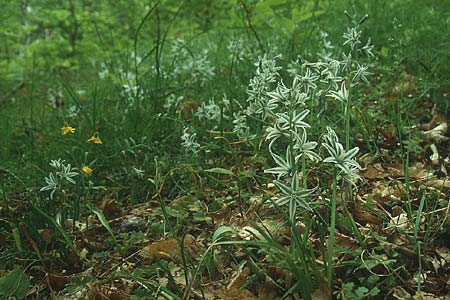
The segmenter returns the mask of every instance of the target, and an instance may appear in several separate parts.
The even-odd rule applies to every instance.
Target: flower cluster
[[[269,116],[273,114],[273,110],[277,108],[273,103],[269,103],[269,96],[268,94],[272,88],[271,84],[275,83],[280,76],[278,71],[282,68],[276,65],[276,60],[279,56],[269,59],[266,54],[262,57],[259,57],[259,61],[255,65],[257,67],[255,76],[250,81],[247,91],[248,96],[247,101],[249,106],[248,114],[260,114],[262,120],[265,120]]]
[[[208,48],[203,49],[203,53],[197,56],[195,56],[188,48],[184,40],[178,39],[173,42],[171,50],[171,56],[173,59],[172,66],[173,64],[173,73],[170,75],[180,78],[186,78],[186,82],[187,81],[192,84],[198,83],[202,86],[210,79],[215,76],[215,68],[211,63],[208,58]]]
[[[272,168],[266,169],[265,173],[277,174],[277,178],[274,183],[284,195],[275,202],[279,205],[288,204],[290,220],[295,220],[297,206],[310,211],[312,210],[310,198],[316,189],[308,189],[305,182],[301,183],[300,170],[303,177],[305,169],[299,170],[299,160],[303,161],[307,158],[316,161],[321,158],[314,151],[318,143],[308,141],[307,136],[307,129],[311,127],[306,121],[306,118],[310,112],[305,106],[309,97],[308,92],[312,90],[312,81],[317,79],[309,74],[305,76],[295,76],[290,87],[287,87],[281,80],[275,90],[267,93],[269,103],[275,107],[280,108],[279,112],[274,111],[272,115],[273,119],[273,125],[267,128],[267,134],[266,138],[269,142],[269,151],[277,166]],[[287,144],[284,157],[276,153],[275,145]]]
[[[250,128],[247,122],[246,115],[245,115],[239,111],[235,113],[234,112],[233,119],[233,130],[232,130],[237,136],[240,140],[245,141],[249,141],[255,138],[256,136],[255,134],[251,134],[250,129]]]
[[[251,52],[248,46],[244,41],[245,40],[241,37],[236,37],[232,39],[231,39],[227,46],[228,51],[232,54],[232,59],[233,59],[238,62],[244,61],[244,59],[251,56]]]
[[[359,179],[360,177],[357,173],[361,168],[361,167],[355,158],[357,153],[359,152],[359,148],[355,147],[347,151],[345,151],[343,146],[340,142],[335,132],[331,127],[327,127],[327,133],[324,137],[324,141],[323,145],[328,152],[330,156],[325,159],[324,158],[324,162],[331,163],[335,164],[339,169],[339,175],[343,175],[346,180],[354,185],[353,179]]]
[[[142,102],[144,99],[144,92],[140,86],[131,84],[123,84],[122,87],[121,95],[122,97],[125,101],[125,112],[128,112],[131,108],[135,106],[136,102]]]
[[[217,105],[213,97],[207,103],[203,102],[195,114],[197,118],[201,121],[210,121],[219,122],[221,117],[221,109],[218,104]]]
[[[61,135],[64,136],[66,135],[75,133],[76,129],[77,128],[73,127],[66,123],[61,129]],[[88,142],[99,145],[103,144],[101,137],[100,139],[100,134],[97,132],[95,132],[91,137],[87,139],[87,143]]]
[[[283,205],[288,204],[289,208],[289,215],[291,220],[295,220],[297,207],[299,207],[312,212],[312,208],[309,203],[309,199],[311,195],[315,192],[316,188],[312,189],[306,189],[301,186],[299,177],[297,173],[294,173],[291,179],[290,185],[285,185],[282,181],[274,180],[274,183],[284,195],[276,201],[277,205]]]
[[[186,154],[193,153],[191,154],[197,155],[200,149],[200,145],[196,140],[196,133],[190,133],[188,127],[184,127],[183,132],[183,136],[182,134],[181,138],[183,141],[181,144],[184,149]]]
[[[78,175],[78,172],[75,172],[70,163],[66,165],[64,160],[59,159],[57,160],[51,160],[50,165],[56,171],[49,173],[49,177],[45,177],[45,182],[46,180],[47,185],[41,188],[40,191],[44,191],[51,190],[50,197],[53,197],[55,191],[61,188],[65,183],[76,184],[73,178]]]
[[[166,111],[176,111],[181,105],[183,101],[184,97],[182,96],[177,96],[174,94],[170,94],[165,100],[163,106]]]
[[[67,124],[65,124],[61,129],[61,135],[64,136],[68,134],[76,133],[75,132],[76,130],[77,129]]]
[[[327,36],[324,32],[321,36],[328,52],[320,54],[321,61],[315,62],[304,61],[301,57],[289,64],[287,71],[291,75],[292,80],[290,85],[286,85],[280,77],[279,72],[281,68],[277,67],[274,60],[270,60],[265,56],[257,64],[257,74],[250,82],[247,90],[249,107],[246,112],[257,113],[263,121],[270,121],[270,125],[266,127],[266,139],[269,143],[268,148],[275,164],[274,168],[267,168],[264,172],[276,175],[274,182],[282,194],[281,198],[276,201],[278,205],[288,204],[290,217],[294,221],[297,207],[307,210],[313,210],[312,199],[315,189],[308,188],[308,183],[306,179],[306,169],[310,163],[329,163],[335,165],[337,171],[335,175],[344,179],[354,186],[355,179],[359,178],[357,173],[361,168],[356,159],[359,148],[345,149],[340,142],[334,130],[328,127],[322,145],[327,152],[329,156],[322,159],[316,151],[318,142],[308,140],[310,111],[307,107],[312,103],[318,103],[319,99],[330,98],[335,100],[342,105],[345,118],[349,118],[350,98],[349,88],[353,87],[361,82],[368,82],[367,66],[355,60],[359,52],[364,53],[369,57],[373,55],[370,39],[364,44],[361,40],[362,32],[355,27],[348,30],[344,35],[344,45],[348,45],[350,51],[343,55],[343,60],[333,59],[330,51],[334,49],[326,40]],[[235,126],[245,123],[241,114],[235,114]],[[345,124],[346,134],[346,144],[349,148],[348,138],[350,126],[348,120]],[[241,125],[235,129],[243,134],[245,126]],[[284,154],[279,154],[280,149],[284,149]],[[271,87],[277,82],[276,88]]]
[[[103,143],[98,132],[96,132],[86,141],[94,144],[98,144],[99,145]]]

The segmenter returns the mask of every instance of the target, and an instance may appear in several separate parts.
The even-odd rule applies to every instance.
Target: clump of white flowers
[[[245,42],[242,36],[231,38],[227,46],[227,50],[232,54],[232,59],[237,62],[242,62],[246,58],[247,58],[251,56],[251,52],[248,46]]]
[[[250,128],[247,122],[246,115],[239,111],[233,114],[234,119],[233,117],[233,130],[232,130],[237,136],[240,140],[245,141],[249,141],[255,138],[256,136],[255,134],[251,134],[250,129]]]
[[[58,89],[57,91],[52,90],[54,89],[49,89],[48,92],[48,105],[55,109],[61,109],[63,105],[63,101],[64,97],[62,91]]]
[[[125,112],[129,111],[130,109],[136,105],[136,102],[142,102],[144,99],[144,91],[140,87],[139,85],[127,84],[123,84],[122,87],[121,95],[122,97],[125,101],[126,109],[125,107]]]
[[[307,129],[311,127],[305,119],[310,112],[306,107],[306,102],[309,98],[307,93],[308,89],[308,82],[302,80],[301,76],[296,76],[292,81],[291,87],[287,87],[281,80],[278,84],[278,87],[272,92],[268,93],[268,103],[271,103],[276,108],[280,107],[280,112],[274,112],[273,116],[274,121],[273,125],[268,127],[266,140],[269,140],[269,150],[271,155],[277,166],[273,168],[265,169],[265,173],[277,174],[277,178],[274,183],[282,193],[282,197],[275,202],[279,205],[288,205],[290,218],[294,222],[296,215],[297,207],[312,211],[310,196],[314,193],[315,189],[308,189],[305,179],[305,160],[306,158],[316,161],[321,158],[313,151],[318,143],[308,141],[307,136]],[[281,144],[287,145],[284,156],[278,154],[274,148]],[[301,160],[302,168],[298,167]]]
[[[181,146],[183,147],[186,154],[193,153],[191,154],[197,155],[200,150],[200,145],[196,140],[196,133],[190,133],[190,129],[188,127],[184,127],[183,130],[183,134],[181,137],[182,141]]]
[[[77,117],[80,111],[79,107],[77,105],[73,104],[69,106],[68,107],[66,111],[66,117],[68,118],[72,118],[72,119]]]
[[[259,114],[262,120],[264,120],[269,116],[273,114],[273,110],[277,108],[274,102],[269,102],[269,97],[268,93],[273,90],[272,84],[276,82],[281,75],[277,72],[283,68],[276,65],[276,59],[281,57],[277,56],[270,58],[265,54],[261,58],[260,56],[258,62],[254,65],[257,67],[255,76],[251,79],[247,90],[248,98],[247,97],[248,107],[247,114]]]
[[[290,83],[282,79],[280,74],[282,67],[276,65],[277,56],[270,58],[266,55],[260,57],[256,65],[256,74],[250,81],[247,90],[247,107],[240,112],[234,114],[233,130],[240,139],[244,140],[252,134],[248,125],[248,117],[257,118],[265,125],[268,149],[275,163],[274,167],[266,169],[264,172],[276,175],[274,182],[282,194],[276,203],[279,205],[288,204],[290,219],[295,220],[297,207],[310,211],[314,211],[313,198],[315,188],[309,188],[306,178],[308,166],[313,163],[329,163],[336,166],[335,176],[344,179],[354,187],[355,179],[359,178],[357,173],[361,168],[355,158],[359,150],[357,147],[351,148],[349,143],[352,98],[359,96],[349,92],[363,82],[368,83],[368,65],[364,64],[360,54],[369,58],[373,56],[370,39],[364,42],[358,21],[343,34],[344,40],[343,45],[350,49],[342,54],[342,59],[333,58],[333,47],[327,38],[329,34],[322,32],[320,36],[324,45],[323,51],[318,54],[319,61],[315,62],[306,61],[300,56],[288,65],[287,72],[290,76]],[[345,146],[341,144],[334,130],[328,126],[322,145],[329,155],[323,160],[317,152],[319,143],[309,139],[310,124],[307,119],[314,118],[307,107],[316,107],[322,105],[322,111],[328,107],[322,104],[327,99],[334,99],[335,103],[341,105],[344,116]]]
[[[40,191],[51,191],[50,196],[52,199],[54,194],[58,189],[62,189],[65,184],[68,183],[73,184],[77,184],[73,178],[79,174],[72,168],[71,164],[65,164],[65,160],[57,159],[59,160],[51,160],[50,166],[56,170],[54,172],[50,172],[48,177],[44,177],[47,185],[41,188]]]
[[[220,107],[216,102],[214,98],[210,98],[208,102],[203,102],[200,106],[195,114],[197,118],[201,121],[209,121],[220,122],[221,114],[221,109]]]
[[[165,100],[163,106],[166,110],[167,111],[176,111],[181,105],[184,99],[184,97],[182,96],[177,96],[174,94],[170,94]]]
[[[339,141],[338,137],[333,129],[327,126],[327,132],[323,139],[324,139],[324,143],[322,144],[329,153],[329,157],[325,158],[324,162],[333,164],[339,169],[338,176],[343,176],[349,183],[354,184],[354,180],[361,178],[357,173],[361,168],[361,167],[355,158],[357,153],[359,152],[359,148],[355,147],[346,151],[343,146]]]
[[[188,83],[193,84],[198,83],[202,86],[209,80],[215,76],[215,67],[211,63],[208,57],[209,50],[207,48],[203,49],[201,55],[195,55],[191,52],[183,39],[176,39],[173,43],[171,49],[171,55],[169,56],[173,58],[172,66],[173,64],[172,76],[180,78],[185,78]]]

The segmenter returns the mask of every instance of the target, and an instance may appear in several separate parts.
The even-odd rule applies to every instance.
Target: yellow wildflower
[[[95,132],[93,136],[88,139],[87,142],[91,142],[95,144],[102,144],[102,141],[100,137],[98,132]]]
[[[61,132],[62,136],[66,135],[70,133],[74,133],[76,129],[73,127],[72,127],[66,123],[61,129]]]
[[[85,175],[91,175],[93,171],[93,169],[88,166],[84,166],[83,165],[82,170]]]

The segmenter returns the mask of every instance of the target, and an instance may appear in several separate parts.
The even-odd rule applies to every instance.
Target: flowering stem
[[[350,98],[350,91],[349,94],[346,104],[345,111],[345,149],[347,152],[350,148],[350,121],[351,115],[350,111],[351,107]],[[345,84],[345,80],[344,82],[341,84]]]
[[[336,220],[336,206],[337,184],[337,173],[336,168],[334,168],[331,203],[331,212],[330,231],[328,243],[327,269],[327,281],[331,290],[332,285],[333,275],[333,267],[334,245],[335,234]]]
[[[306,170],[306,160],[305,155],[302,155],[302,171],[303,187],[306,188],[307,188]]]

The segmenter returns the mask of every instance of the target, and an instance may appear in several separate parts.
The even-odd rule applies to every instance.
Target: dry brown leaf
[[[383,221],[376,215],[370,212],[369,210],[358,204],[354,206],[353,212],[353,216],[355,220],[356,221],[362,225],[371,224],[379,225],[383,223]]]
[[[450,250],[448,248],[444,247],[439,247],[441,248],[436,248],[436,252],[442,260],[442,265],[449,264],[450,266]]]
[[[40,236],[47,244],[51,243],[53,236],[53,234],[51,230],[47,228],[43,229],[39,229],[38,231]]]
[[[388,177],[388,175],[384,169],[381,164],[378,163],[373,165],[368,165],[365,172],[363,176],[368,179],[381,179],[387,177]]]
[[[255,222],[255,225],[260,228],[263,228],[266,233],[270,234],[272,238],[276,240],[281,238],[283,235],[286,236],[290,235],[290,229],[285,223],[278,220],[267,219],[262,222]],[[242,240],[251,240],[255,239],[265,240],[264,236],[253,226],[245,226],[238,229],[238,234]],[[306,225],[302,222],[298,221],[296,225],[300,233],[304,233],[306,229]]]
[[[427,181],[425,183],[428,187],[432,187],[440,190],[441,189],[445,188],[449,189],[450,187],[450,180],[446,178],[444,179],[435,179]]]
[[[251,272],[249,268],[248,267],[244,267],[244,268],[238,270],[233,276],[230,282],[227,286],[227,289],[240,289],[247,280]]]
[[[69,277],[65,275],[63,275],[47,273],[46,276],[46,282],[49,288],[54,291],[60,291],[64,289],[66,285],[69,281]]]
[[[109,286],[93,285],[88,285],[89,294],[88,295],[88,299],[91,300],[128,300],[130,299],[130,295],[128,293],[115,289],[110,288]]]
[[[269,265],[267,268],[267,275],[271,278],[281,279],[285,282],[285,286],[292,286],[295,282],[295,280],[292,274],[292,273],[287,270],[275,265]]]
[[[324,276],[319,276],[318,281],[319,285],[317,289],[312,293],[311,298],[313,300],[331,300],[332,298],[332,293],[330,289],[327,281]]]
[[[217,227],[219,227],[226,224],[230,224],[230,221],[232,217],[233,212],[229,205],[224,205],[221,209],[215,212],[211,213],[211,214],[213,217],[214,222]]]
[[[229,289],[223,289],[216,291],[216,294],[219,299],[224,300],[258,300],[258,298],[250,292],[248,290],[242,289],[231,288]]]
[[[65,260],[68,265],[73,268],[75,268],[80,267],[82,263],[81,258],[79,254],[72,251],[70,251],[67,255]]]
[[[192,99],[189,99],[183,103],[179,109],[179,112],[182,118],[185,122],[189,122],[191,121],[194,114],[197,110],[199,107],[199,105],[197,101]]]
[[[359,245],[357,241],[353,238],[349,236],[343,234],[339,232],[335,232],[335,241],[337,246],[344,249],[357,249]]]
[[[173,238],[168,238],[168,239],[157,241],[152,243],[146,247],[141,251],[141,256],[145,257],[151,261],[166,260],[170,260],[176,262],[182,261],[181,251],[177,239]],[[195,257],[198,256],[201,251],[201,247],[194,237],[190,235],[186,235],[184,242],[184,246],[186,251],[191,255]]]
[[[401,190],[396,186],[390,186],[384,181],[377,181],[372,184],[372,191],[373,199],[380,204],[382,204],[387,201],[399,201],[402,194],[402,190]],[[365,196],[366,199],[369,196]]]
[[[128,300],[130,299],[130,295],[124,292],[118,291],[113,291],[108,295],[109,299],[110,300]]]
[[[408,300],[412,299],[411,293],[410,295],[406,290],[399,286],[394,288],[393,291],[392,295],[394,299],[403,300]]]
[[[410,166],[409,170],[409,174],[410,178],[416,179],[419,180],[428,180],[432,178],[434,174],[434,171],[427,168],[424,163],[420,162],[418,162]]]
[[[400,177],[404,177],[404,168],[402,164],[399,163],[388,167],[388,170],[390,177],[396,178]]]
[[[450,300],[450,295],[440,296],[430,293],[420,292],[413,296],[413,299],[416,300]]]
[[[259,287],[258,292],[258,299],[261,300],[275,300],[280,298],[278,294],[278,288],[273,281],[269,280],[267,280]]]
[[[180,206],[186,206],[195,202],[198,200],[195,196],[189,195],[185,195],[177,198],[171,202],[171,206],[179,207]]]
[[[392,217],[389,223],[388,228],[399,228],[403,230],[408,230],[411,228],[411,224],[409,219],[408,218],[406,213],[402,213],[397,216],[393,217]]]
[[[115,203],[114,198],[104,198],[101,203],[99,207],[106,218],[109,219],[114,216],[117,212],[117,210],[115,206]]]

